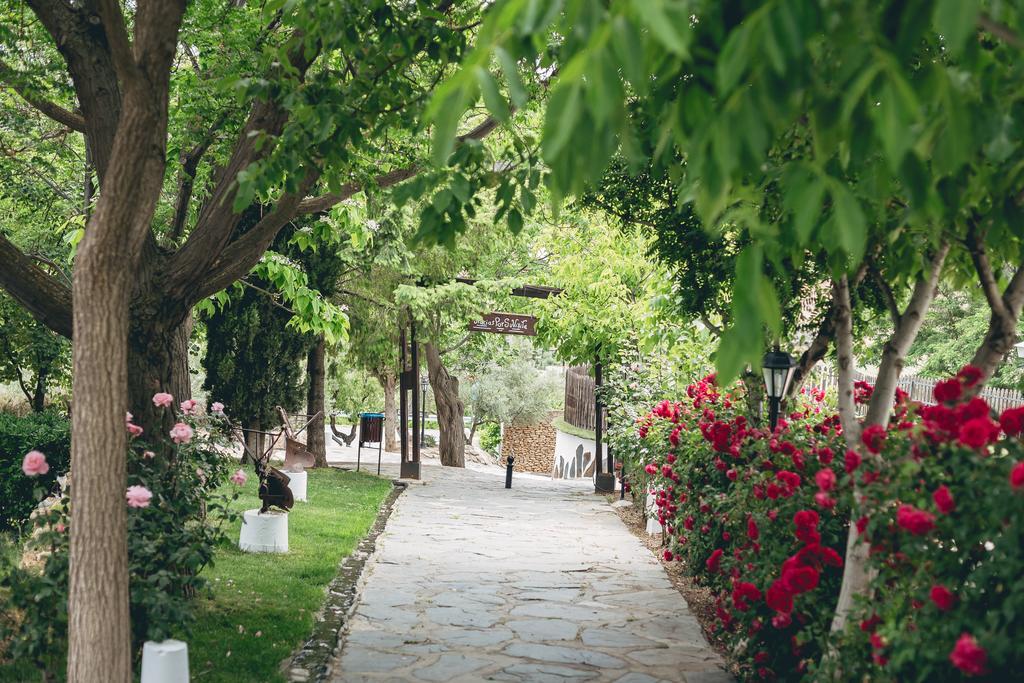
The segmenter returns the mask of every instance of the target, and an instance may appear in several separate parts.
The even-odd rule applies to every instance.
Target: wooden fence
[[[909,394],[911,399],[922,404],[934,404],[933,391],[934,387],[939,380],[909,375],[899,378],[898,387]],[[1000,413],[1005,409],[1024,405],[1024,396],[1019,391],[1011,389],[984,387],[978,395],[986,400],[993,410]],[[838,390],[838,375],[834,369],[829,368],[815,373],[808,380],[807,385],[827,390]],[[874,385],[875,377],[855,371],[854,376],[855,381],[865,381]]]
[[[591,431],[595,431],[595,380],[590,374],[590,366],[572,366],[566,371],[563,419],[569,424],[579,428]]]

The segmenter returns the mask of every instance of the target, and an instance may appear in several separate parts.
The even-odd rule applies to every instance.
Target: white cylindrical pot
[[[288,485],[293,495],[294,501],[307,502],[307,492],[308,474],[305,470],[301,472],[284,472],[288,476],[290,480]]]
[[[646,532],[650,535],[658,535],[662,533],[662,526],[657,518],[656,503],[656,496],[648,492],[646,500],[647,515]]]
[[[288,514],[284,512],[270,511],[260,515],[258,508],[243,512],[243,522],[240,534],[239,546],[241,550],[248,552],[284,553],[288,551]]]
[[[161,642],[149,641],[144,642],[141,671],[141,683],[189,683],[189,668],[187,644],[181,641],[170,639]]]

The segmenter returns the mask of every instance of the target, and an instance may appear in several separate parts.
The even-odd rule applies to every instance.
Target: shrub
[[[478,428],[480,446],[487,452],[496,457],[500,455],[500,449],[502,438],[500,425],[492,423],[483,423]]]
[[[0,530],[9,530],[21,527],[27,520],[38,502],[35,490],[40,487],[49,493],[57,490],[57,477],[67,473],[70,457],[70,423],[65,417],[53,410],[21,416],[0,412]],[[25,454],[32,450],[37,450],[46,454],[50,468],[48,473],[33,479],[25,476],[22,471],[22,461]]]
[[[884,681],[958,681],[970,676],[987,676],[989,680],[1013,680],[1024,667],[1024,652],[1020,647],[1020,635],[1024,627],[1024,595],[1020,577],[1024,575],[1024,464],[1024,449],[1020,440],[1024,408],[1007,409],[996,424],[986,403],[980,397],[959,403],[961,382],[969,389],[974,375],[967,368],[958,378],[936,385],[937,406],[916,406],[905,420],[892,420],[877,456],[864,460],[868,483],[862,486],[865,506],[861,520],[865,540],[870,543],[871,600],[859,602],[859,610],[840,643],[844,676]]]
[[[665,559],[681,559],[696,579],[714,591],[716,614],[714,628],[732,650],[746,677],[790,679],[806,670],[820,657],[841,581],[848,508],[831,495],[835,480],[843,475],[838,418],[822,410],[821,394],[802,401],[774,431],[751,426],[738,407],[744,404],[739,391],[722,391],[710,376],[687,387],[688,400],[678,403],[663,402],[639,422],[639,432],[652,456],[645,465],[656,497],[658,515],[670,538]]]
[[[217,491],[227,480],[232,461],[224,455],[228,430],[227,420],[218,415],[180,415],[174,431],[181,443],[173,443],[167,437],[132,440],[128,456],[128,544],[130,583],[130,606],[133,640],[137,655],[144,640],[163,640],[190,621],[192,614],[191,598],[206,585],[199,571],[212,562],[215,548],[226,539],[226,524],[235,517],[228,505],[238,494],[229,495]],[[4,618],[0,620],[0,642],[7,643],[7,657],[33,662],[40,670],[59,671],[66,651],[68,564],[69,498],[65,498],[34,519],[35,530],[28,546],[46,557],[41,570],[16,566],[7,567],[0,586],[8,592]],[[129,430],[138,428],[128,422]]]
[[[792,680],[957,681],[976,676],[1012,681],[1024,664],[1018,641],[1024,622],[1024,592],[1018,590],[1024,565],[1024,407],[1007,410],[995,421],[986,402],[978,398],[964,399],[979,374],[967,367],[958,377],[936,386],[936,406],[919,406],[898,390],[894,413],[887,427],[865,427],[856,451],[846,451],[838,419],[823,409],[821,395],[807,395],[774,432],[750,427],[733,406],[738,397],[717,387],[712,377],[688,386],[686,402],[660,404],[638,422],[638,436],[651,456],[644,466],[657,500],[658,516],[671,538],[665,558],[683,560],[696,580],[709,586],[715,595],[717,618],[713,627],[731,648],[744,678]],[[859,597],[846,630],[833,634],[830,629],[841,581],[849,518],[855,517],[856,531],[869,545],[869,595]],[[871,397],[871,385],[857,383],[854,396],[860,403]]]

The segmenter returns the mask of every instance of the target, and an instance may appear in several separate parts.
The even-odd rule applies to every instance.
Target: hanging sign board
[[[469,324],[469,331],[529,336],[536,336],[535,326],[536,320],[535,316],[496,312],[485,314],[482,320],[474,321]]]

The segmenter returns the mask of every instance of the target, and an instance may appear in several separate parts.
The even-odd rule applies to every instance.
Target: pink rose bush
[[[22,470],[26,476],[35,477],[46,474],[51,470],[44,454],[34,450],[29,452],[24,456],[22,464]]]
[[[163,640],[187,628],[197,602],[189,599],[207,583],[202,568],[212,561],[217,546],[225,541],[238,514],[230,509],[247,477],[234,460],[225,456],[229,442],[223,419],[205,415],[193,404],[187,412],[178,413],[170,394],[156,394],[151,398],[159,416],[164,411],[173,411],[177,420],[172,429],[155,429],[144,433],[130,413],[125,415],[125,426],[133,437],[128,443],[126,487],[119,491],[128,510],[127,529],[133,645],[137,651],[145,640]],[[0,567],[0,587],[9,610],[19,618],[0,621],[0,637],[6,658],[33,663],[42,670],[52,653],[65,652],[69,542],[74,533],[68,489],[62,489],[60,501],[36,511],[29,523],[28,545],[44,551],[42,567],[23,567],[15,563]],[[57,488],[48,488],[51,466],[40,449],[27,452],[21,462],[24,478],[32,478],[37,499]],[[54,457],[52,469],[60,468],[61,459]]]
[[[143,508],[148,507],[152,498],[152,492],[144,486],[138,485],[127,487],[126,494],[127,506],[134,508]]]
[[[745,680],[815,680],[838,674],[838,680],[957,681],[981,675],[1007,681],[1024,668],[1024,650],[1017,645],[1024,628],[1024,593],[1012,588],[1024,569],[1024,406],[995,414],[984,400],[972,395],[981,373],[967,367],[953,379],[938,383],[934,405],[918,405],[898,390],[890,424],[864,429],[856,444],[847,444],[838,418],[817,390],[804,391],[781,417],[776,431],[752,425],[738,408],[744,404],[741,389],[718,388],[713,375],[688,386],[683,402],[661,402],[637,421],[637,439],[647,451],[637,470],[654,497],[655,515],[666,531],[665,559],[683,562],[694,578],[712,591],[715,601],[714,632],[733,652]],[[872,595],[857,601],[845,632],[829,634],[845,563],[846,539],[852,519],[858,540],[867,546]],[[871,385],[857,383],[854,399],[863,404],[873,393]],[[825,659],[822,655],[835,647],[839,656]]]

